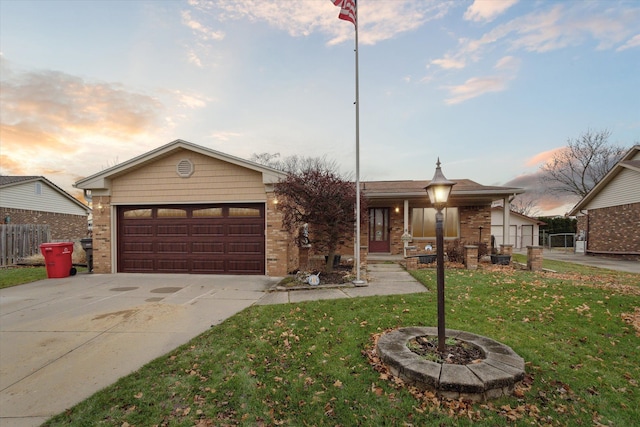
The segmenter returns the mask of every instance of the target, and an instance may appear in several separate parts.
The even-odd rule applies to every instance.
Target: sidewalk
[[[368,263],[367,268],[368,281],[365,286],[337,288],[320,288],[309,291],[294,290],[290,291],[274,291],[266,293],[256,304],[261,305],[279,304],[328,299],[350,298],[380,295],[404,294],[424,292],[428,292],[428,289],[415,279],[398,263]]]
[[[577,264],[626,272],[640,274],[640,261],[631,261],[599,256],[588,255],[577,253],[570,249],[566,251],[564,248],[558,249],[549,249],[545,248],[543,251],[543,259],[555,260],[573,263]],[[526,255],[526,249],[514,251]]]

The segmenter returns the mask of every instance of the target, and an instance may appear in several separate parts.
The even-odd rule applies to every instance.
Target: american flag
[[[340,19],[352,22],[355,26],[356,22],[356,0],[331,0],[335,6],[342,7],[338,17]]]

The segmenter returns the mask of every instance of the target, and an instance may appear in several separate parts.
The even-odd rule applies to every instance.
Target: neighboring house
[[[282,214],[275,208],[274,185],[285,176],[283,172],[181,140],[177,140],[135,158],[78,181],[74,186],[91,193],[94,207],[93,218],[93,237],[94,271],[98,273],[139,272],[156,272],[232,274],[263,274],[282,277],[298,267],[299,250],[293,239],[282,227]],[[363,193],[368,200],[369,224],[362,224],[361,245],[365,247],[364,252],[402,254],[404,244],[402,237],[405,231],[412,234],[412,245],[424,245],[435,242],[434,213],[424,189],[429,181],[361,182]],[[491,203],[524,192],[519,188],[486,187],[469,180],[456,180],[446,212],[446,240],[473,243],[479,240],[478,226],[489,230],[491,225]],[[353,236],[345,236],[341,254],[353,254]],[[483,242],[489,243],[490,235],[482,235]]]
[[[640,145],[635,145],[624,156],[586,196],[576,204],[569,214],[577,217],[579,238],[586,240],[585,254],[611,256],[634,260],[640,260]]]
[[[0,176],[0,219],[3,223],[20,224],[48,224],[52,240],[64,240],[73,241],[86,237],[88,233],[88,216],[90,212],[90,208],[42,176]]]
[[[539,227],[545,225],[545,223],[536,219],[511,211],[510,214],[509,240],[515,249],[521,249],[530,246],[539,246]],[[491,234],[495,239],[496,245],[503,244],[504,226],[503,228],[504,210],[502,206],[492,207],[491,214]]]

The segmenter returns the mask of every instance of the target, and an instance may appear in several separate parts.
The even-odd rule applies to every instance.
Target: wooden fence
[[[43,243],[51,242],[51,233],[48,225],[40,224],[2,224],[0,231],[0,265],[1,267],[17,264],[20,259],[31,256],[40,252],[39,246]]]

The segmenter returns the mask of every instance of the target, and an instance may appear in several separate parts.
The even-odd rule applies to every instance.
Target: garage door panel
[[[261,224],[230,224],[228,228],[228,236],[259,236],[263,235],[263,229]]]
[[[168,224],[170,225],[157,225],[157,236],[188,236],[188,227],[186,224],[180,225]]]
[[[157,253],[177,253],[179,254],[187,252],[189,246],[187,242],[158,242],[156,248],[157,246]]]
[[[154,232],[153,224],[146,224],[144,225],[124,225],[124,233],[128,236],[153,236]]]
[[[221,274],[228,273],[225,269],[225,261],[220,259],[207,259],[209,260],[201,259],[194,259],[192,265],[192,273],[209,274]]]
[[[120,207],[118,211],[118,272],[148,272],[226,274],[265,274],[265,237],[264,204],[246,204],[244,205],[212,205]],[[144,211],[144,216],[132,214]]]
[[[142,254],[152,252],[153,250],[153,242],[127,242],[122,245],[122,251],[127,254],[142,253]]]
[[[232,274],[262,274],[263,262],[256,260],[246,260],[242,261],[238,260],[230,260],[228,264],[228,272]]]
[[[191,236],[225,236],[225,229],[224,225],[220,224],[195,224],[191,226]]]
[[[123,261],[124,264],[123,267],[126,271],[132,271],[144,273],[150,273],[154,272],[154,264],[152,260],[146,259],[142,259],[128,258]]]
[[[187,259],[172,259],[162,258],[157,260],[156,261],[156,268],[158,272],[175,273],[189,273],[189,264]]]
[[[192,253],[197,254],[224,254],[224,244],[221,242],[194,242],[192,245]]]
[[[258,255],[262,254],[262,249],[263,245],[258,242],[233,242],[228,245],[228,253],[231,254],[244,254],[242,253]]]

